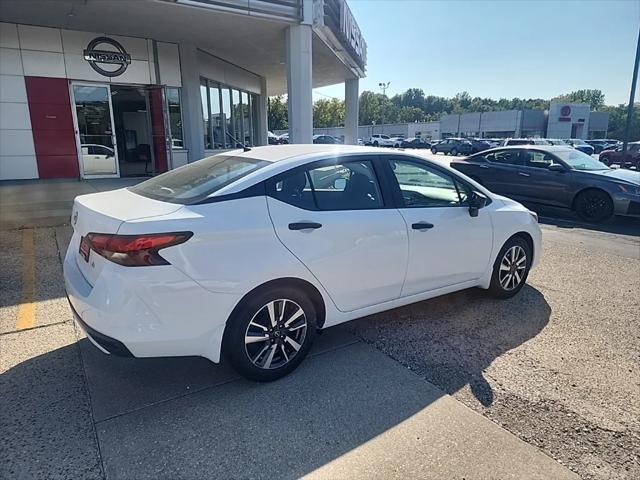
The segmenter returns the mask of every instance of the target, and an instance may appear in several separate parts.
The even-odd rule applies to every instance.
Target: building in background
[[[355,144],[358,121],[358,83],[366,68],[366,44],[345,0],[147,0],[112,2],[89,0],[4,0],[0,9],[0,180],[68,177],[97,178],[156,174],[238,145],[258,145],[267,144],[267,96],[287,93],[292,142],[310,143],[312,135],[312,88],[345,82],[347,104],[347,135]]]
[[[589,104],[569,104],[551,100],[550,111],[536,109],[465,113],[443,115],[439,121],[410,123],[360,126],[358,130],[358,138],[367,139],[374,133],[386,134],[390,136],[418,137],[428,140],[437,140],[450,137],[487,138],[527,137],[534,138],[580,138],[584,139],[597,138],[606,138],[609,116],[608,112],[591,112]],[[331,128],[315,128],[313,133],[332,135],[338,137],[344,135],[344,127],[333,127]]]

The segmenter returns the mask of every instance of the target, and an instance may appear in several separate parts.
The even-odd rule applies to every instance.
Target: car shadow
[[[525,285],[518,295],[510,299],[501,301],[489,297],[485,291],[478,289],[469,289],[357,320],[350,325],[353,332],[365,341],[372,344],[406,366],[410,366],[421,376],[447,393],[452,394],[469,384],[471,392],[482,405],[487,406],[493,402],[494,393],[484,374],[485,369],[497,358],[533,338],[544,329],[550,319],[551,309],[541,292],[529,285]]]
[[[540,205],[523,202],[525,206],[539,215],[539,223],[545,225],[552,225],[564,229],[574,229],[574,228],[621,235],[640,236],[640,218],[634,217],[630,217],[616,216],[606,222],[600,223],[592,223],[586,222],[577,217],[575,213],[566,209]]]
[[[296,478],[311,472],[366,443],[381,436],[418,414],[446,393],[453,393],[469,383],[475,396],[485,405],[491,404],[494,393],[482,373],[496,358],[536,336],[548,322],[550,309],[541,292],[527,285],[516,298],[499,302],[473,289],[371,316],[326,331],[317,341],[313,354],[293,374],[273,383],[259,384],[241,379],[225,365],[215,366],[201,358],[125,359],[100,354],[86,339],[19,363],[0,375],[3,413],[0,425],[6,439],[21,446],[19,454],[9,460],[11,473],[44,472],[49,476],[78,471],[95,472],[95,457],[90,450],[96,438],[86,432],[95,425],[102,465],[108,478],[182,478],[191,477],[262,478],[268,471],[271,478]],[[410,362],[431,385],[398,364]],[[376,345],[385,355],[365,343]]]

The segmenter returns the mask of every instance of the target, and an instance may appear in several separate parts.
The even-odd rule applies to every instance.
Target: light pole
[[[627,116],[624,139],[623,138],[622,156],[621,167],[624,168],[626,161],[626,155],[633,113],[635,94],[636,87],[638,76],[638,72],[640,61],[640,31],[639,29],[638,41],[636,51],[635,61],[632,80],[629,103],[627,112]]]
[[[389,86],[391,82],[381,82],[380,81],[379,86],[381,88],[383,96],[387,97],[386,96],[386,91]],[[381,133],[383,133],[384,127],[384,108],[383,106],[381,113],[381,121],[382,129]]]

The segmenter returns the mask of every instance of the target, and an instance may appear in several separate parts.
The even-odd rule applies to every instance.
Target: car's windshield
[[[271,163],[250,158],[227,155],[215,155],[167,172],[134,186],[130,187],[130,191],[143,196],[166,202],[182,204],[190,204],[195,203],[205,198],[210,194],[260,168]]]
[[[597,170],[608,170],[609,168],[604,164],[590,156],[578,150],[567,150],[565,151],[560,151],[554,152],[558,157],[570,166],[570,168],[577,170],[584,170],[588,171]]]

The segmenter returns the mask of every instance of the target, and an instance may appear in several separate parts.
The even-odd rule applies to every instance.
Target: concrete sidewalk
[[[0,230],[20,228],[29,228],[64,225],[69,223],[73,199],[79,195],[121,188],[133,185],[146,179],[144,176],[134,178],[126,178],[83,180],[66,179],[38,180],[4,181],[0,182]]]

